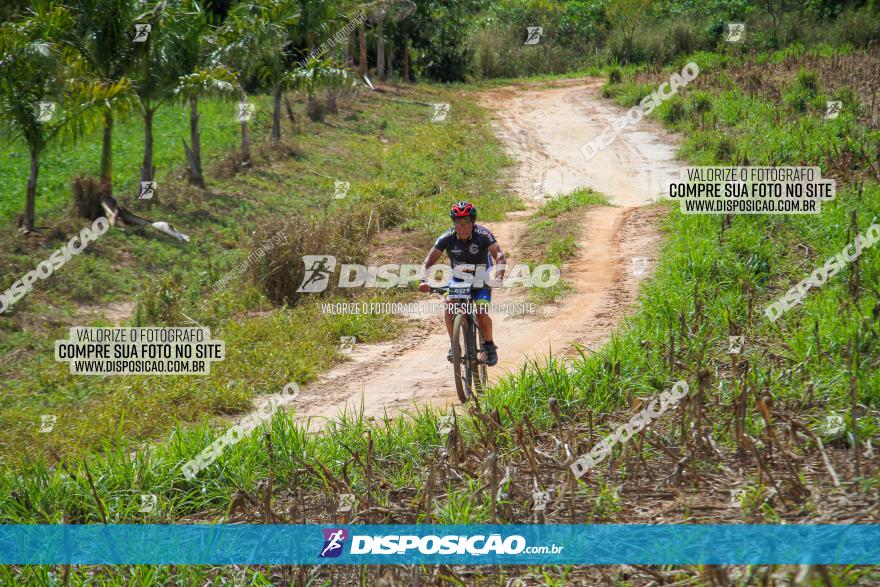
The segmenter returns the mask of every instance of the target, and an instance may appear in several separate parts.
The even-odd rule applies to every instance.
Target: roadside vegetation
[[[441,411],[416,407],[399,417],[373,421],[351,412],[312,434],[287,411],[236,444],[190,481],[180,467],[225,432],[230,416],[248,411],[257,395],[275,393],[292,380],[304,385],[340,359],[339,336],[379,342],[406,331],[386,316],[321,316],[319,302],[351,299],[349,292],[332,289],[317,301],[297,298],[297,279],[269,279],[279,265],[292,275],[313,242],[351,260],[381,257],[405,243],[395,262],[415,262],[443,227],[449,201],[470,197],[488,222],[523,206],[505,187],[507,160],[466,85],[385,84],[382,91],[261,81],[255,69],[227,82],[250,87],[256,115],[246,128],[252,149],[244,164],[241,124],[234,116],[238,95],[199,98],[206,188],[189,184],[193,165],[180,154],[191,105],[169,101],[154,113],[152,155],[160,196],[152,204],[135,199],[144,171],[143,119],[123,99],[126,89],[102,87],[104,104],[118,99],[112,130],[113,196],[134,212],[166,221],[192,238],[186,245],[139,227],[115,227],[0,318],[0,458],[0,521],[7,524],[160,523],[878,523],[880,420],[880,250],[873,247],[772,324],[762,310],[880,219],[877,8],[818,4],[798,12],[744,2],[664,3],[509,2],[489,6],[419,2],[412,17],[386,20],[384,38],[370,20],[367,53],[352,38],[345,62],[340,46],[332,56],[351,72],[368,65],[375,79],[496,82],[501,76],[569,76],[575,68],[608,74],[604,96],[630,108],[691,59],[700,65],[700,76],[651,115],[682,135],[681,157],[693,165],[815,165],[837,180],[837,196],[818,216],[668,215],[656,272],[642,287],[638,308],[602,349],[525,365],[467,406],[456,407],[450,432],[439,432]],[[409,581],[415,576],[455,584],[504,584],[515,575],[540,585],[602,580],[729,585],[792,581],[800,571],[815,585],[854,585],[880,581],[876,568],[685,567],[385,568],[151,566],[58,568],[0,567],[2,582],[28,584],[283,583]],[[101,116],[45,144],[20,137],[4,146],[0,177],[0,292],[92,219],[78,216],[68,186],[77,174],[100,177],[105,121]],[[204,377],[75,378],[52,355],[52,342],[74,325],[207,325],[230,353]],[[529,226],[528,261],[563,264],[576,253],[574,213],[606,202],[600,195],[583,189],[546,203]],[[679,379],[688,383],[689,396],[577,480],[568,465]],[[26,237],[17,232],[33,144],[41,155],[36,221]],[[218,293],[211,286],[280,230],[291,238]],[[399,49],[412,33],[412,69],[409,75],[374,69],[379,50]],[[524,48],[516,35],[541,17],[553,43]],[[751,40],[742,47],[723,44],[725,21],[746,21]],[[294,20],[284,24],[299,48],[306,48],[309,23]],[[335,23],[354,5],[329,3],[323,22]],[[431,123],[432,103],[451,103],[448,122]],[[335,511],[344,492],[356,495],[356,508],[342,516]],[[59,415],[52,434],[38,433],[41,414]],[[551,492],[546,511],[534,511],[535,489]],[[280,136],[273,131],[276,86],[281,88]],[[839,118],[824,119],[827,100],[844,102]],[[143,493],[159,498],[152,513],[139,512]],[[26,44],[4,25],[8,48]],[[336,198],[338,180],[350,183],[344,197]]]
[[[561,269],[561,275],[565,276],[564,265],[565,261],[575,256],[580,248],[578,243],[582,230],[583,209],[590,206],[608,205],[607,197],[587,188],[579,188],[569,193],[553,197],[542,204],[532,215],[525,232],[521,238],[521,253],[531,269],[538,265],[549,264],[555,265]],[[557,283],[547,288],[531,288],[526,291],[528,300],[537,304],[552,303],[564,297],[572,288],[561,276]]]
[[[343,357],[338,351],[340,336],[355,336],[359,342],[381,341],[400,333],[401,323],[390,316],[321,315],[319,305],[347,292],[328,291],[326,299],[293,305],[301,278],[280,283],[267,279],[268,274],[302,275],[301,254],[328,253],[364,259],[376,245],[389,238],[405,239],[421,253],[443,228],[448,198],[436,198],[438,192],[479,201],[482,217],[496,220],[517,201],[502,193],[495,177],[506,161],[484,122],[484,115],[470,100],[442,97],[441,90],[428,90],[424,100],[451,100],[454,110],[449,124],[430,123],[432,108],[360,94],[345,113],[333,118],[332,126],[307,120],[304,100],[292,100],[299,132],[274,147],[265,138],[254,141],[256,168],[211,181],[208,193],[189,186],[169,173],[161,183],[163,217],[193,239],[183,244],[133,228],[113,229],[45,282],[41,282],[2,319],[0,374],[4,380],[0,440],[3,456],[76,454],[85,449],[100,449],[108,439],[149,440],[165,434],[177,421],[192,422],[247,410],[254,397],[277,392],[290,381],[304,385]],[[54,361],[53,340],[66,338],[69,326],[110,325],[114,322],[143,326],[202,324],[211,327],[213,336],[226,341],[229,359],[216,364],[209,376],[143,376],[120,378],[85,378],[68,374],[67,364]],[[68,216],[63,208],[47,216],[55,229],[27,242],[11,232],[2,236],[4,288],[44,259],[88,221]],[[218,292],[211,286],[281,230],[290,237]],[[357,238],[339,240],[332,250],[315,235],[330,236],[348,230]],[[52,434],[39,433],[42,413],[60,416]],[[157,153],[172,151],[177,140],[172,132],[157,141]],[[115,131],[123,142],[139,132],[135,125],[119,125]],[[334,199],[336,179],[350,183],[345,198]],[[206,170],[229,166],[224,159],[206,157]],[[212,127],[212,109],[204,109],[203,122]],[[218,108],[218,127],[230,113]],[[365,300],[375,299],[378,289],[362,294]],[[74,174],[76,162],[57,175]],[[269,126],[256,124],[254,133],[267,132]],[[417,262],[422,259],[406,257],[395,262]]]

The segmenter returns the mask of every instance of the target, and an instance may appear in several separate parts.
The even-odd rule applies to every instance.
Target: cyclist
[[[459,273],[475,273],[475,286],[472,292],[472,300],[476,307],[476,320],[484,339],[484,346],[480,351],[485,353],[486,364],[490,366],[497,364],[497,348],[493,340],[492,322],[488,312],[488,306],[491,300],[491,291],[486,276],[493,263],[498,266],[496,286],[503,280],[506,260],[504,254],[489,228],[475,224],[478,209],[469,201],[459,201],[452,206],[450,213],[454,226],[442,234],[429,252],[423,264],[423,276],[419,289],[423,292],[431,291],[426,279],[430,269],[444,252],[449,257],[453,270],[460,265],[467,266],[459,268]],[[451,341],[453,324],[453,313],[451,304],[446,306],[444,316],[446,328]],[[450,282],[452,286],[466,282],[453,275]],[[453,362],[453,352],[451,346],[446,359]]]

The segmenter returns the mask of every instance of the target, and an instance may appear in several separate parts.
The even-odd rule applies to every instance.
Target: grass
[[[139,214],[168,221],[193,238],[185,245],[139,229],[113,229],[37,287],[0,319],[0,370],[4,392],[0,405],[0,456],[74,455],[125,442],[134,443],[159,439],[179,423],[217,420],[248,409],[256,395],[274,393],[292,380],[304,385],[344,357],[335,349],[340,336],[356,336],[362,343],[397,337],[403,324],[392,316],[322,316],[316,299],[292,308],[275,308],[246,273],[217,293],[210,286],[260,245],[253,233],[264,221],[302,213],[316,219],[333,217],[350,208],[365,208],[384,229],[380,239],[391,232],[424,250],[446,226],[449,201],[471,197],[487,220],[499,219],[507,209],[520,205],[498,182],[498,172],[509,163],[489,130],[485,114],[469,98],[459,99],[444,89],[428,87],[411,91],[426,101],[445,101],[454,104],[448,123],[431,124],[431,109],[363,94],[351,108],[321,124],[307,121],[302,100],[294,99],[299,134],[285,120],[284,141],[277,149],[265,142],[267,130],[257,117],[254,170],[232,174],[222,153],[207,160],[209,191],[192,189],[173,177],[160,181],[162,204],[146,210],[137,202],[124,202]],[[66,338],[70,325],[112,325],[104,316],[109,303],[127,304],[131,311],[122,321],[141,326],[203,324],[227,344],[228,357],[205,376],[157,376],[101,377],[69,375],[66,364],[54,362],[52,340]],[[48,199],[40,209],[40,225],[50,224],[41,239],[21,239],[11,227],[0,239],[3,249],[1,289],[38,264],[88,221],[67,217],[64,199]],[[160,170],[180,138],[160,125],[157,134]],[[226,113],[219,103],[204,107],[203,126],[223,129]],[[117,126],[119,140],[136,145],[139,131],[134,120]],[[37,432],[42,414],[59,416],[51,434]],[[334,177],[351,182],[346,198],[334,200]],[[80,170],[74,159],[53,172],[66,178]],[[370,291],[360,301],[376,301],[378,293]],[[398,253],[394,262],[419,262]],[[384,292],[381,299],[395,299],[400,293]],[[89,146],[101,137],[95,135],[82,139]],[[176,109],[168,107],[165,115],[174,120]],[[22,173],[4,166],[3,173]]]
[[[663,228],[667,236],[654,278],[643,286],[639,308],[602,349],[568,365],[553,357],[538,365],[527,365],[490,388],[480,400],[484,413],[499,410],[505,430],[525,415],[541,430],[554,426],[551,397],[568,423],[590,414],[609,414],[627,407],[629,398],[655,396],[678,379],[687,379],[693,389],[704,371],[711,377],[710,430],[724,450],[733,450],[732,403],[743,389],[772,397],[775,413],[819,422],[830,411],[847,412],[853,381],[858,402],[874,410],[880,402],[876,319],[880,298],[875,286],[880,276],[880,251],[872,249],[807,298],[773,325],[763,318],[761,309],[855,237],[848,229],[852,211],[856,211],[859,232],[880,215],[880,186],[873,182],[841,181],[837,199],[816,216],[733,216],[727,225],[721,216],[685,216],[673,210]],[[214,520],[228,509],[234,491],[249,490],[271,474],[279,486],[314,489],[330,496],[332,483],[324,475],[304,473],[307,464],[323,463],[336,479],[347,469],[352,486],[362,492],[369,484],[359,467],[346,468],[352,453],[364,454],[371,438],[379,465],[374,475],[388,486],[420,486],[442,441],[437,431],[438,411],[426,410],[374,424],[348,413],[321,435],[309,435],[286,414],[276,414],[266,435],[254,434],[228,449],[194,481],[184,480],[178,467],[222,433],[207,426],[179,427],[168,442],[138,453],[132,462],[121,441],[88,459],[98,495],[113,521],[169,521],[197,515],[199,520]],[[784,164],[827,162],[831,167],[840,163],[806,138],[821,139],[829,129],[847,129],[847,119],[818,126],[807,113],[787,113],[777,120],[775,104],[709,87],[701,89],[700,117],[689,114],[673,122],[687,133],[683,153],[692,163],[729,164],[742,158]],[[0,502],[0,515],[5,523],[59,523],[67,513],[69,523],[98,522],[101,514],[78,460],[65,460],[74,477],[40,459],[26,460],[0,476],[0,493],[11,498]],[[486,504],[474,495],[473,476],[447,487],[447,499],[439,504],[444,520],[485,520]],[[614,484],[580,489],[592,502],[593,520],[614,520],[620,506]],[[743,359],[751,366],[747,378],[731,374],[726,338],[735,332],[746,337]],[[159,510],[147,518],[135,511],[143,490],[159,495]],[[766,521],[780,522],[779,512],[749,497],[746,509]],[[862,440],[878,437],[878,419],[863,414],[858,433]],[[459,415],[464,444],[473,446],[480,441],[472,419]],[[167,568],[142,567],[127,572],[144,581],[167,577]],[[585,204],[559,204],[546,214],[557,223]],[[747,433],[761,436],[760,418],[752,407],[746,419]],[[175,577],[204,581],[203,567],[175,570]],[[568,248],[548,239],[537,253],[563,255]],[[717,135],[736,136],[735,149],[718,150]],[[21,570],[28,578],[48,575],[45,566]],[[861,481],[861,491],[876,490],[876,475]],[[609,421],[596,425],[600,435],[614,427]],[[763,491],[759,481],[751,481],[751,495]],[[857,583],[860,570],[839,581]],[[78,582],[86,581],[86,570],[74,570]],[[772,115],[763,120],[751,117],[754,110]],[[766,146],[787,144],[790,150],[779,152]],[[707,111],[717,116],[705,127]],[[267,581],[260,573],[247,581]],[[864,163],[850,170],[857,177]],[[760,140],[743,139],[761,132]],[[110,580],[125,581],[121,573]],[[709,470],[713,462],[699,462]]]
[[[61,142],[52,143],[42,156],[38,180],[37,201],[37,225],[41,225],[45,215],[65,209],[70,201],[70,181],[73,176],[82,173],[98,176],[101,151],[100,131],[94,131],[73,144]],[[173,178],[173,173],[179,173],[185,162],[181,139],[189,140],[189,107],[171,104],[158,110],[154,118],[154,164],[159,172],[159,186]],[[113,162],[115,191],[130,197],[135,196],[140,179],[140,169],[143,159],[143,123],[141,117],[136,113],[126,119],[115,121],[113,137]],[[207,159],[217,158],[239,143],[240,129],[236,116],[237,102],[215,98],[206,98],[199,101],[203,155]],[[0,147],[0,198],[0,222],[7,222],[23,212],[25,191],[29,169],[28,152],[23,142],[17,139]],[[256,124],[264,127],[271,114],[271,100],[264,96],[255,96],[257,117]]]
[[[521,240],[523,257],[531,269],[538,265],[549,264],[562,268],[565,261],[575,256],[579,246],[577,242],[583,223],[583,208],[591,206],[608,205],[607,197],[587,188],[579,188],[571,192],[546,201],[530,218],[526,232]],[[529,302],[540,304],[552,303],[562,298],[570,291],[572,287],[561,278],[555,285],[545,288],[531,288],[528,292]]]

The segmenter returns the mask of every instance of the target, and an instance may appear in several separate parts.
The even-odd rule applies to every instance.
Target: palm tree
[[[64,51],[64,46],[52,41],[61,36],[73,26],[73,20],[68,10],[59,5],[40,5],[20,21],[0,23],[0,117],[13,138],[21,137],[27,145],[30,156],[30,170],[26,193],[25,210],[21,228],[23,232],[32,232],[35,228],[35,208],[40,155],[51,141],[63,131],[70,139],[79,136],[92,125],[85,115],[97,104],[111,102],[129,89],[123,83],[96,86],[78,79],[65,79],[70,72],[76,70],[78,64],[67,62],[71,56]],[[48,109],[43,105],[54,101],[56,110]],[[57,111],[57,105],[64,107],[63,115]]]
[[[200,187],[205,187],[204,177],[202,169],[200,131],[200,115],[198,111],[198,100],[200,96],[213,93],[241,95],[242,91],[235,73],[223,66],[217,65],[203,68],[180,78],[179,83],[175,91],[181,98],[188,101],[190,106],[190,139],[191,147],[182,139],[190,171],[189,176],[189,184]]]
[[[187,70],[188,63],[178,58],[191,42],[190,28],[197,27],[202,17],[201,13],[192,6],[160,2],[138,19],[140,24],[148,24],[150,28],[146,38],[137,43],[131,75],[144,121],[144,155],[140,181],[153,181],[155,177],[155,167],[153,163],[153,123],[155,114],[162,105],[178,96],[181,78],[193,72]]]
[[[104,90],[97,90],[115,94],[117,99],[105,101],[99,104],[102,114],[103,137],[100,167],[101,182],[108,194],[112,192],[112,134],[115,114],[126,116],[133,105],[133,101],[125,99],[127,94],[114,93],[114,89],[130,87],[128,76],[133,64],[136,44],[132,42],[138,15],[135,10],[135,3],[131,0],[68,0],[74,20],[73,26],[62,35],[61,40],[67,46],[74,47],[79,55],[79,60],[83,66],[81,74],[91,79],[93,84]]]
[[[326,89],[331,92],[336,92],[347,85],[353,85],[357,83],[349,72],[342,68],[333,67],[329,59],[322,59],[313,58],[300,67],[289,72],[285,77],[284,84],[291,88],[304,91],[310,100],[319,89]]]
[[[288,46],[288,28],[296,22],[298,16],[284,0],[250,0],[238,4],[231,10],[226,22],[219,33],[220,47],[218,51],[218,61],[237,70],[240,87],[245,87],[252,77],[256,76],[272,88],[274,101],[272,138],[277,142],[280,138],[281,98],[284,87],[283,82],[291,57]],[[250,166],[249,129],[247,120],[242,120],[242,166]],[[247,96],[242,92],[242,102]]]
[[[181,137],[189,168],[189,184],[200,187],[205,186],[201,157],[201,148],[198,103],[199,97],[211,93],[222,94],[241,93],[235,73],[227,68],[214,62],[212,58],[217,48],[216,32],[211,23],[211,18],[198,0],[188,0],[188,10],[192,15],[187,21],[188,25],[183,31],[185,36],[180,40],[175,58],[184,74],[178,79],[178,84],[174,91],[179,98],[189,103],[190,111],[190,145]]]

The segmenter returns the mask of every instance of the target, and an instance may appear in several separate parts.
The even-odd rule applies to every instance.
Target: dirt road
[[[585,185],[606,194],[614,206],[585,209],[578,256],[563,267],[562,276],[576,290],[541,316],[516,316],[497,314],[493,317],[500,361],[489,373],[492,380],[520,367],[526,360],[566,354],[575,342],[593,349],[602,344],[636,299],[639,281],[651,275],[661,239],[657,228],[662,210],[642,207],[657,197],[665,181],[683,164],[675,161],[672,138],[654,122],[645,120],[621,133],[615,142],[587,163],[579,149],[625,111],[599,99],[600,79],[562,81],[552,86],[525,85],[491,91],[482,96],[483,104],[493,112],[494,128],[519,164],[514,183],[516,192],[534,209],[543,199]],[[326,373],[320,380],[304,388],[296,401],[297,419],[310,419],[310,428],[322,427],[325,418],[337,416],[342,409],[358,410],[362,401],[365,417],[377,417],[427,403],[437,406],[459,403],[454,388],[452,368],[445,358],[449,343],[440,315],[413,317],[415,332],[398,341],[375,345],[356,344],[349,361]],[[488,224],[508,254],[508,263],[517,263],[517,240],[529,211],[516,213],[506,222]],[[493,303],[517,301],[509,291],[493,291]],[[647,261],[632,261],[633,256]]]

